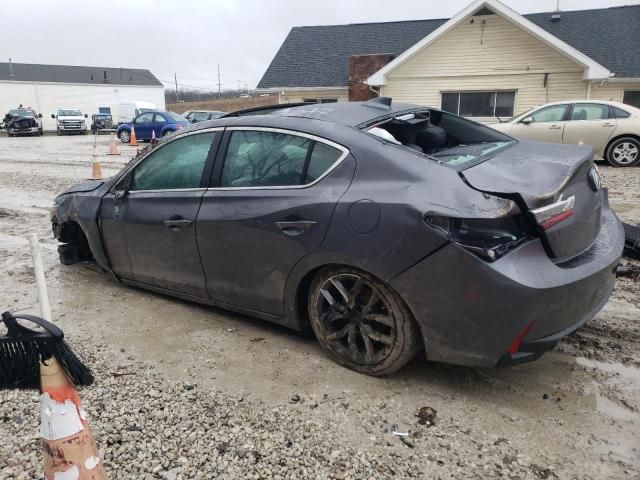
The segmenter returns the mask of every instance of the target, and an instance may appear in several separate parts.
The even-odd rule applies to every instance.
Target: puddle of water
[[[586,367],[596,368],[608,373],[617,374],[624,378],[632,380],[640,385],[640,368],[624,365],[620,363],[615,363],[603,362],[582,357],[578,357],[575,359],[577,364]]]
[[[598,392],[593,395],[595,398],[595,407],[598,412],[613,418],[621,420],[636,420],[640,418],[640,414],[633,411],[628,408],[618,404]],[[598,389],[597,385],[595,388]]]

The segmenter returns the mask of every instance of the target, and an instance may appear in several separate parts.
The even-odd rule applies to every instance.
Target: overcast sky
[[[222,88],[255,87],[292,26],[321,25],[451,17],[469,4],[469,0],[180,0],[145,0],[73,1],[39,0],[17,1],[1,0],[0,5],[0,30],[4,39],[0,42],[0,63],[12,58],[14,62],[138,68],[147,68],[168,86],[176,72],[179,85],[217,89],[217,64],[221,65]],[[571,10],[637,4],[635,0],[560,0],[561,10]],[[506,4],[520,13],[555,10],[556,0],[505,0]]]

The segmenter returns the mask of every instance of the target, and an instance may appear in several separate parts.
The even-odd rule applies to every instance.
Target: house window
[[[625,90],[623,97],[623,103],[633,106],[640,109],[640,90]]]
[[[476,91],[474,92],[442,92],[441,109],[448,112],[465,117],[510,117],[514,115],[515,99],[516,91]]]
[[[321,99],[309,98],[304,98],[302,103],[335,103],[339,100],[336,98],[325,98]]]

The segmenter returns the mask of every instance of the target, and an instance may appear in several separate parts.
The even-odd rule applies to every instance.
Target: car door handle
[[[295,220],[293,221],[283,221],[275,222],[275,225],[285,234],[289,236],[297,236],[314,227],[317,223],[316,221],[304,220]]]
[[[614,124],[609,123],[605,123],[601,125],[603,126],[601,127],[613,127],[616,125]]]
[[[553,130],[558,129],[559,129],[563,128],[559,125],[552,125],[548,128]]]
[[[163,222],[166,227],[170,229],[175,230],[180,228],[184,228],[189,226],[193,223],[192,220],[181,218],[173,218],[166,220]]]

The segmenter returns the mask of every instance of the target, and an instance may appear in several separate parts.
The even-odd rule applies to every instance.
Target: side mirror
[[[88,114],[85,113],[84,116],[84,118],[88,118]]]
[[[56,115],[55,114],[51,114],[51,118],[54,119],[56,118]]]
[[[124,199],[128,196],[128,186],[126,185],[120,185],[117,187],[122,187],[122,189],[119,189],[114,192],[114,196],[115,200],[116,203]]]
[[[527,125],[534,122],[533,118],[530,116],[528,116],[523,119],[519,122]]]
[[[43,118],[42,114],[40,112],[38,115],[38,118]]]

